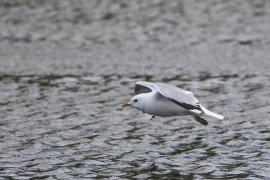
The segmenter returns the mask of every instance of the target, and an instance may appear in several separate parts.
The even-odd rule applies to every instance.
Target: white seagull
[[[224,116],[218,114],[210,111],[205,108],[194,96],[192,92],[170,85],[162,83],[156,82],[158,83],[154,83],[143,81],[138,81],[135,85],[135,96],[131,98],[129,102],[122,105],[122,107],[129,106],[133,107],[147,114],[151,115],[151,119],[157,116],[165,117],[178,116],[190,115],[194,116],[197,121],[204,125],[208,125],[207,118],[211,117],[223,120]]]

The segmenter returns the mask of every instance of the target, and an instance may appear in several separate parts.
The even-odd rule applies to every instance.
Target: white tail
[[[204,113],[203,117],[204,115],[216,118],[222,120],[224,119],[224,116],[221,115],[210,111],[205,108],[201,105],[202,106],[200,106]]]

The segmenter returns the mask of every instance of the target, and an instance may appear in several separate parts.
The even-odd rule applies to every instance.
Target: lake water
[[[268,179],[270,175],[270,134],[269,117],[270,93],[269,30],[270,14],[268,1],[247,2],[243,1],[210,3],[210,0],[200,4],[195,1],[171,1],[167,3],[160,1],[147,2],[141,1],[126,2],[86,1],[12,1],[2,1],[1,8],[0,59],[0,178],[5,179],[183,179]],[[120,104],[130,99],[133,94],[134,83],[139,80],[154,81],[169,83],[194,92],[195,96],[211,110],[225,116],[224,121],[210,120],[208,126],[203,126],[188,116],[164,118],[158,117],[150,121],[140,112],[133,109],[122,109]]]

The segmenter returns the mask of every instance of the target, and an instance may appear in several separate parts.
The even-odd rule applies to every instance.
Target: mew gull
[[[208,110],[195,98],[192,92],[179,88],[175,86],[162,83],[154,83],[143,81],[138,81],[135,85],[135,96],[131,98],[129,102],[123,105],[123,107],[130,106],[140,110],[145,113],[151,115],[151,119],[156,116],[166,117],[175,116],[179,116],[190,115],[194,116],[197,121],[204,125],[208,125],[207,118],[212,117],[221,120],[225,118],[223,116]]]

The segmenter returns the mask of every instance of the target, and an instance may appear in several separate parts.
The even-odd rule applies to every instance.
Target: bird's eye
[[[138,102],[137,98],[136,100],[135,98],[134,102]]]

